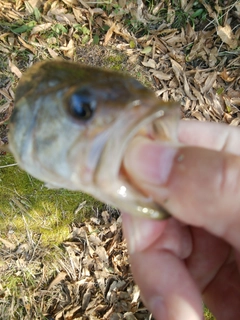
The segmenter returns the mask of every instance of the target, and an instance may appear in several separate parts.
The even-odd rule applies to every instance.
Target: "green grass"
[[[216,319],[207,308],[208,307],[204,307],[204,314],[205,320],[216,320]]]
[[[62,242],[68,236],[69,232],[68,225],[74,221],[81,222],[93,214],[95,208],[103,206],[101,203],[90,196],[80,192],[68,191],[64,189],[47,189],[44,184],[23,171],[18,166],[8,167],[3,167],[15,162],[11,155],[0,156],[0,186],[0,234],[6,234],[9,232],[13,232],[19,235],[23,234],[27,228],[34,232],[42,234],[42,241],[47,244],[52,243],[56,245]],[[83,201],[86,201],[81,210],[74,212]]]

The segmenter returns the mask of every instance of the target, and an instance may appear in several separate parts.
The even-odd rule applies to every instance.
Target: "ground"
[[[6,146],[8,123],[14,104],[14,92],[22,73],[37,60],[60,58],[109,68],[129,73],[155,91],[157,96],[165,101],[178,100],[182,118],[224,122],[235,126],[239,125],[240,85],[239,39],[240,1],[233,1],[171,1],[157,1],[153,0],[92,2],[71,0],[36,0],[22,1],[0,0],[0,131],[1,145]],[[0,317],[1,319],[152,319],[150,314],[142,304],[139,291],[133,281],[129,266],[126,247],[122,234],[119,212],[84,194],[62,190],[49,190],[41,183],[20,170],[15,164],[13,157],[2,150],[0,160]],[[205,310],[205,319],[214,319],[209,311]]]

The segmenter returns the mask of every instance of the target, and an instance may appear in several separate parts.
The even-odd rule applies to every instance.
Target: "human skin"
[[[203,319],[203,311],[202,300],[206,304],[218,320],[233,320],[240,319],[240,251],[240,129],[222,124],[192,121],[180,121],[178,136],[181,146],[175,146],[165,145],[158,141],[151,141],[143,137],[135,139],[129,147],[124,160],[124,165],[130,180],[144,192],[166,208],[172,214],[172,218],[162,221],[155,221],[134,217],[123,213],[123,227],[128,245],[132,270],[135,281],[139,285],[144,303],[152,313],[156,320],[196,320]]]

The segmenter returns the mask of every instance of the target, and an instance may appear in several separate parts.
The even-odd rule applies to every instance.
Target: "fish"
[[[175,102],[165,102],[156,97],[155,93],[127,74],[66,61],[56,60],[50,60],[36,63],[23,74],[16,89],[14,110],[10,120],[8,137],[10,150],[20,167],[36,178],[46,183],[48,187],[76,190],[86,193],[122,211],[141,217],[153,219],[166,219],[171,215],[164,207],[154,202],[150,196],[145,194],[136,186],[132,184],[123,167],[123,159],[130,142],[139,135],[146,136],[150,139],[159,140],[165,143],[177,143],[177,127],[180,118],[179,103]]]

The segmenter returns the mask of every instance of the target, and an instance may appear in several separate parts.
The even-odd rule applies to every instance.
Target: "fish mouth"
[[[135,186],[131,184],[123,164],[123,160],[127,149],[132,140],[138,136],[144,136],[150,139],[175,144],[178,142],[177,135],[177,129],[180,117],[180,111],[179,104],[173,102],[169,103],[160,101],[156,98],[154,105],[150,108],[146,108],[138,101],[134,101],[125,114],[124,114],[113,124],[108,133],[108,138],[101,153],[94,175],[95,182],[101,191],[105,196],[105,201],[116,206],[125,211],[136,215],[156,219],[164,219],[170,216],[166,209],[154,203],[152,199]]]

